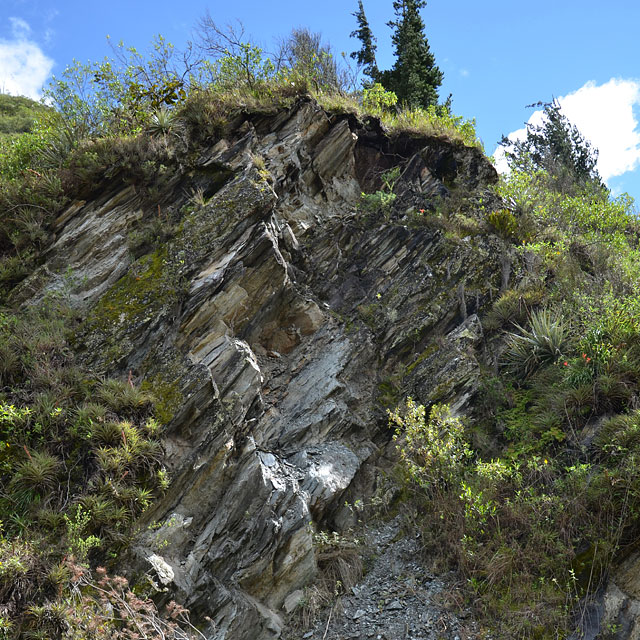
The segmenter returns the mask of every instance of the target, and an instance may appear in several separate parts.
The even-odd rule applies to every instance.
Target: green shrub
[[[615,457],[621,457],[640,450],[640,412],[636,410],[628,414],[623,414],[612,417],[605,422],[597,437],[596,441],[601,450]]]
[[[509,240],[516,239],[518,234],[518,222],[514,214],[507,209],[499,209],[487,213],[485,217],[487,221],[496,232],[499,235],[505,239]]]
[[[545,291],[543,286],[534,284],[525,288],[517,288],[505,290],[494,303],[491,309],[486,315],[483,321],[483,326],[488,330],[495,330],[510,325],[515,326],[524,324],[528,319],[531,313],[544,301]]]
[[[116,413],[129,412],[137,412],[148,413],[151,408],[153,401],[153,395],[138,388],[130,382],[113,379],[108,379],[100,387],[97,394],[99,399],[108,407]]]
[[[369,214],[381,214],[386,217],[390,214],[392,208],[396,198],[396,195],[393,190],[400,175],[400,167],[395,167],[381,174],[382,188],[371,194],[362,193],[359,205],[360,209]]]
[[[29,491],[40,495],[41,497],[51,492],[57,484],[62,467],[61,461],[55,456],[45,451],[34,451],[31,453],[25,448],[28,458],[15,466],[13,477],[8,487],[20,490]]]
[[[463,476],[472,453],[464,437],[464,428],[460,419],[452,415],[447,405],[437,405],[433,407],[427,421],[424,406],[417,404],[409,397],[402,412],[394,411],[389,414],[391,424],[396,427],[396,438],[400,443],[398,448],[402,462],[412,481],[431,496],[435,496],[454,482],[459,482]]]
[[[485,620],[489,620],[498,637],[555,638],[568,632],[570,621],[568,613],[586,589],[595,589],[600,575],[610,563],[617,543],[634,535],[640,502],[635,491],[640,485],[640,471],[633,466],[637,461],[637,416],[608,424],[603,440],[609,443],[612,433],[627,434],[617,436],[618,444],[612,449],[603,449],[607,468],[587,464],[572,464],[536,454],[485,461],[472,451],[460,419],[451,415],[447,407],[433,406],[428,419],[424,408],[408,399],[406,407],[390,414],[400,457],[400,475],[408,495],[413,524],[420,529],[427,552],[438,562],[457,567],[467,581],[470,596]],[[589,554],[578,554],[579,549],[589,548]]]
[[[380,83],[376,83],[370,88],[364,88],[362,102],[364,108],[368,113],[377,114],[381,114],[386,112],[396,105],[398,100],[396,94],[391,91],[386,91]]]

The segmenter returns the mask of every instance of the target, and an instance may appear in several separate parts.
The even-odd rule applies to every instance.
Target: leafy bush
[[[362,101],[363,107],[367,112],[375,114],[381,114],[389,110],[397,104],[397,97],[395,93],[391,91],[386,91],[380,83],[375,83],[372,87],[364,89]]]
[[[122,42],[112,48],[114,55],[99,62],[83,63],[76,61],[65,69],[59,77],[54,77],[45,92],[45,97],[60,116],[60,128],[73,132],[77,140],[108,135],[126,135],[138,132],[149,120],[151,114],[164,106],[177,104],[186,98],[190,71],[194,67],[189,53],[175,61],[177,57],[173,46],[161,36],[156,36],[149,51],[145,56],[133,47],[125,47]]]
[[[362,193],[359,205],[364,212],[371,214],[381,213],[385,216],[389,215],[396,198],[396,194],[393,191],[396,183],[400,175],[400,167],[395,167],[381,174],[382,189],[370,194]]]
[[[497,188],[498,194],[518,216],[531,216],[536,223],[538,235],[542,229],[554,228],[569,235],[584,234],[587,238],[596,239],[596,234],[603,233],[622,242],[621,233],[635,223],[635,216],[632,210],[633,202],[626,193],[613,199],[604,191],[585,191],[569,195],[558,192],[548,188],[548,174],[542,169],[530,171],[513,171],[506,177],[502,177]]]
[[[570,631],[569,615],[578,598],[595,591],[620,550],[638,534],[639,445],[635,391],[640,383],[640,300],[637,263],[638,226],[632,203],[626,196],[615,198],[600,188],[558,189],[544,170],[522,171],[515,169],[497,187],[505,208],[495,207],[487,220],[502,237],[509,259],[511,289],[504,291],[483,319],[489,353],[495,354],[495,344],[504,344],[503,366],[480,389],[468,430],[477,446],[462,469],[454,459],[449,466],[456,471],[435,499],[420,481],[425,457],[414,455],[409,465],[401,454],[404,481],[412,500],[413,515],[429,550],[443,561],[451,561],[463,573],[483,618],[495,627],[498,637],[554,638]],[[488,371],[496,365],[491,357],[484,363]]]
[[[406,406],[390,414],[390,424],[395,427],[402,482],[409,493],[413,521],[420,529],[426,549],[437,562],[455,565],[467,581],[468,589],[478,609],[491,623],[499,637],[555,638],[566,633],[570,625],[567,613],[586,589],[595,589],[604,569],[609,565],[616,545],[635,534],[640,503],[635,491],[640,485],[640,472],[636,467],[638,451],[637,417],[610,423],[603,441],[610,443],[611,434],[617,432],[615,448],[602,448],[603,467],[590,463],[571,463],[566,459],[554,461],[551,455],[530,455],[516,458],[495,457],[488,462],[472,451],[462,420],[452,415],[448,407],[435,405],[426,419],[425,408],[408,399]]]
[[[389,414],[390,421],[396,428],[396,440],[401,436],[401,443],[398,447],[402,463],[411,480],[433,498],[447,489],[452,483],[460,480],[463,476],[472,453],[464,437],[464,428],[460,419],[452,415],[447,405],[436,405],[432,408],[427,421],[424,406],[417,404],[409,397],[402,412],[394,411]]]

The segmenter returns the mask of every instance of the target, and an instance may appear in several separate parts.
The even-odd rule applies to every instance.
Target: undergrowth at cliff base
[[[361,557],[363,542],[350,530],[343,535],[336,532],[320,531],[313,536],[318,571],[313,583],[307,586],[292,612],[290,623],[291,628],[303,633],[315,624],[320,611],[328,607],[340,608],[340,597],[350,593],[351,589],[357,585],[364,572],[363,561]]]
[[[609,456],[604,464],[562,462],[557,457],[534,455],[485,460],[473,451],[461,419],[452,415],[446,405],[435,405],[427,418],[424,407],[409,400],[404,410],[391,413],[391,419],[397,430],[404,485],[413,508],[409,512],[412,526],[420,530],[426,553],[434,560],[439,569],[456,567],[466,579],[468,597],[482,615],[504,637],[556,638],[569,631],[571,613],[587,589],[594,589],[611,561],[615,550],[629,532],[640,512],[640,501],[636,496],[640,481],[637,453],[625,458]]]
[[[74,621],[90,600],[103,627],[120,628],[116,617],[108,613],[108,600],[115,598],[115,582],[105,583],[106,573],[93,584],[89,566],[101,562],[109,564],[132,539],[135,520],[168,486],[168,477],[162,463],[161,426],[154,417],[155,397],[137,387],[132,380],[98,379],[76,360],[69,342],[77,319],[74,312],[55,299],[25,310],[0,309],[0,546],[0,619],[3,638],[32,637],[106,637],[93,622],[88,627]],[[124,582],[118,596],[121,606],[134,606]],[[153,615],[151,602],[137,601],[145,615]],[[91,589],[80,589],[79,582],[93,585]],[[112,594],[105,600],[100,594]]]
[[[0,540],[0,556],[6,569],[0,576],[0,592],[3,597],[3,609],[0,615],[0,638],[7,640],[14,638],[92,640],[115,638],[123,640],[138,640],[142,638],[161,638],[165,640],[190,640],[207,637],[189,621],[189,612],[173,600],[161,612],[149,597],[133,590],[125,577],[110,576],[104,567],[99,567],[93,572],[72,558],[66,557],[46,574],[42,573],[41,582],[49,588],[48,597],[40,604],[31,604],[20,618],[11,615],[11,608],[18,598],[33,598],[36,594],[26,591],[24,595],[9,591],[6,586],[12,583],[7,576],[8,570],[14,572],[13,580],[29,587],[34,571],[44,569],[37,565],[38,552],[32,547],[12,543],[9,551],[7,540]]]

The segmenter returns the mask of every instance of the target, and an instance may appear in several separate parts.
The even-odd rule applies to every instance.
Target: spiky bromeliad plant
[[[562,357],[567,346],[569,337],[568,330],[563,320],[555,315],[548,309],[544,309],[531,314],[530,323],[530,329],[526,329],[516,324],[519,333],[509,333],[507,349],[504,355],[504,363],[515,373],[524,377],[531,375],[538,367],[556,362]]]

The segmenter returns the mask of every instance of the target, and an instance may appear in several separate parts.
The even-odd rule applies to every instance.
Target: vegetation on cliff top
[[[310,94],[329,111],[350,112],[365,118],[367,113],[377,115],[390,131],[442,136],[467,144],[478,144],[473,122],[453,115],[447,106],[395,108],[397,97],[379,84],[364,89],[363,94],[345,92],[347,80],[320,39],[306,30],[295,30],[276,57],[267,57],[260,48],[243,39],[243,33],[219,28],[206,18],[201,25],[203,45],[180,54],[160,36],[147,55],[121,44],[114,46],[114,55],[96,64],[75,62],[50,84],[44,95],[52,108],[42,111],[31,131],[0,143],[0,209],[11,213],[0,220],[0,296],[8,291],[32,269],[49,238],[49,226],[71,197],[82,197],[100,174],[110,178],[119,173],[129,174],[127,179],[143,187],[188,155],[190,145],[221,134],[229,121],[242,110],[258,110],[290,106],[298,97]]]

